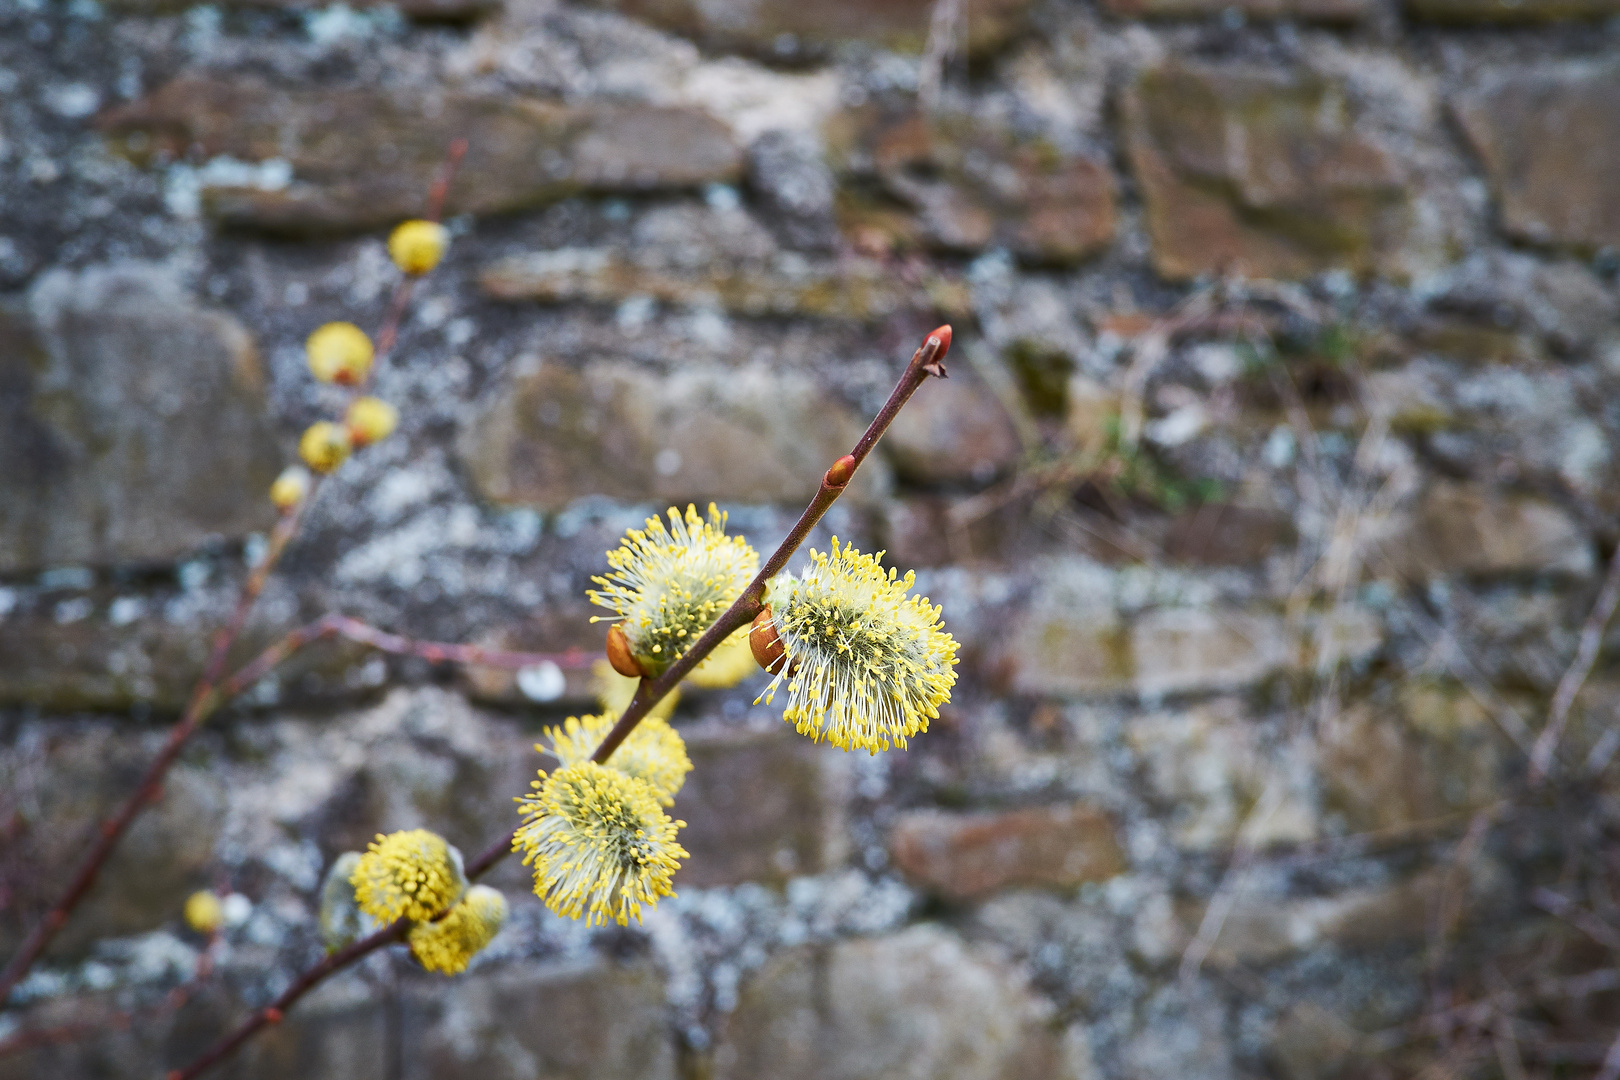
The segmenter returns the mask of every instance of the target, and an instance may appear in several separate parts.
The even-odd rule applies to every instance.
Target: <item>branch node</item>
[[[608,630],[605,652],[610,664],[616,672],[624,676],[634,678],[642,678],[646,675],[631,651],[628,641],[621,624],[615,624]]]
[[[780,672],[785,655],[785,648],[773,620],[771,607],[768,605],[762,608],[754,620],[749,635],[749,642],[752,654],[761,668],[774,675]]]
[[[857,464],[853,455],[846,454],[838,459],[825,473],[823,482],[831,489],[843,489],[853,477]]]
[[[952,327],[947,324],[935,329],[928,337],[918,351],[922,370],[935,377],[946,378],[948,374],[944,364],[944,360],[951,346],[953,334]]]

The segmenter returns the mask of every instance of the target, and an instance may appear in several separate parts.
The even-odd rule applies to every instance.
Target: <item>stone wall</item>
[[[918,570],[963,648],[962,681],[941,720],[906,752],[850,756],[802,741],[744,688],[686,695],[675,716],[698,768],[675,807],[692,860],[645,926],[591,933],[547,915],[516,865],[498,871],[514,917],[471,973],[448,981],[383,955],[330,984],[248,1051],[233,1076],[1086,1080],[1583,1075],[1604,1058],[1619,1012],[1601,950],[1617,939],[1608,907],[1619,680],[1604,655],[1579,691],[1552,782],[1533,785],[1525,762],[1617,542],[1620,339],[1620,3],[1589,0],[970,0],[936,69],[923,61],[928,1],[427,0],[319,8],[285,0],[0,0],[0,953],[14,948],[92,828],[155,751],[273,518],[264,493],[304,427],[338,400],[306,376],[301,341],[325,320],[378,324],[395,280],[384,230],[416,212],[452,137],[471,146],[450,193],[451,256],[422,286],[376,391],[402,409],[402,433],[340,468],[247,627],[242,653],[327,610],[439,639],[534,649],[601,648],[583,592],[618,535],[669,504],[718,499],[757,548],[773,545],[930,327],[956,325],[950,380],[926,386],[822,528]],[[0,1034],[136,1009],[132,1025],[0,1059],[0,1077],[158,1076],[317,956],[312,896],[326,864],[379,831],[427,825],[472,851],[510,827],[540,727],[590,705],[583,677],[538,703],[513,678],[320,645],[258,686],[196,741],[62,940],[0,1020]],[[201,943],[180,924],[182,898],[201,885],[240,895],[210,985],[177,1010],[163,996],[194,971]]]

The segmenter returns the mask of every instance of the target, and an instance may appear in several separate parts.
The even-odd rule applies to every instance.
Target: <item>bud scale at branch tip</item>
[[[953,336],[952,326],[946,324],[935,329],[924,342],[923,349],[927,351],[922,368],[931,375],[942,378],[948,377],[943,362],[951,347]]]
[[[749,636],[749,644],[754,657],[759,666],[773,675],[779,672],[785,653],[785,649],[773,620],[771,607],[764,606],[754,620]]]
[[[608,661],[616,672],[629,678],[640,678],[644,675],[639,664],[631,652],[628,640],[620,624],[614,624],[608,631],[605,650]]]

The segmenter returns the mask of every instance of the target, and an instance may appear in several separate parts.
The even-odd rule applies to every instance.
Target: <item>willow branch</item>
[[[723,641],[759,614],[767,581],[779,573],[841,493],[904,405],[928,377],[946,377],[944,362],[953,334],[948,324],[933,331],[914,355],[892,393],[849,455],[839,459],[825,474],[817,492],[792,529],[733,604],[658,679],[643,679],[627,710],[591,756],[593,761],[605,762],[648,712]],[[169,1072],[167,1080],[191,1080],[230,1055],[263,1027],[280,1021],[287,1008],[324,979],[379,948],[402,939],[410,924],[404,918],[328,957],[307,971],[272,1005],[257,1011],[185,1069]],[[477,880],[512,852],[516,834],[515,828],[466,864],[467,879]]]
[[[230,619],[215,635],[209,659],[184,711],[133,792],[114,815],[100,825],[95,841],[69,884],[39,923],[35,925],[0,975],[0,1006],[4,1002],[66,923],[72,911],[91,890],[104,864],[141,811],[161,797],[163,779],[184,746],[222,699],[215,688],[229,652],[272,569],[297,531],[308,497],[280,517],[271,535],[267,552],[245,581]]]
[[[245,581],[230,618],[215,634],[207,663],[181,717],[133,793],[114,815],[101,824],[96,840],[69,885],[0,973],[0,1008],[64,925],[73,910],[91,890],[104,864],[141,811],[161,797],[163,779],[188,740],[215,709],[242,687],[225,694],[218,685],[230,652],[275,565],[298,530],[304,512],[318,487],[318,481],[301,502],[282,514],[272,532],[266,554]],[[455,139],[428,192],[427,217],[435,222],[441,216],[449,186],[467,148],[466,139]],[[378,334],[378,356],[384,356],[392,348],[412,293],[415,278],[406,274],[394,289],[388,313]]]

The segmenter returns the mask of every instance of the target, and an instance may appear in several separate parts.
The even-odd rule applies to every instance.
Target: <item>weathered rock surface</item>
[[[1595,563],[1589,536],[1565,510],[1545,500],[1467,485],[1436,483],[1409,517],[1389,523],[1393,535],[1383,546],[1388,558],[1402,574],[1419,578],[1451,574],[1506,574],[1536,572],[1590,573]]]
[[[435,22],[463,22],[486,14],[501,7],[501,0],[361,0],[354,7],[362,10],[385,6],[394,8],[407,17]],[[113,0],[107,6],[117,13],[148,17],[170,15],[184,11],[187,5],[179,0]],[[222,7],[247,11],[301,10],[317,6],[300,0],[230,0]]]
[[[906,814],[896,823],[890,846],[895,863],[912,881],[959,901],[981,898],[1003,888],[1022,886],[1070,888],[1088,881],[1104,880],[1124,870],[1124,857],[1115,840],[1113,824],[1105,813],[1083,802],[1057,806],[1000,812],[958,813],[923,811]]]
[[[1360,704],[1335,716],[1320,734],[1321,771],[1326,808],[1342,814],[1356,831],[1404,827],[1478,809],[1498,798],[1505,784],[1506,746],[1493,718],[1459,686],[1409,683],[1392,705]]]
[[[1611,62],[1585,62],[1491,71],[1455,100],[1455,114],[1489,174],[1503,227],[1510,235],[1535,243],[1590,248],[1620,244],[1620,192],[1613,183],[1620,161],[1620,66]]]
[[[264,493],[283,463],[267,414],[265,378],[250,334],[232,315],[199,304],[166,270],[150,264],[128,263],[44,275],[31,290],[28,315],[0,315],[0,460],[7,463],[9,478],[0,491],[0,572],[20,572],[52,565],[158,563],[176,559],[212,536],[240,537],[273,524],[274,514]]]
[[[864,41],[906,51],[920,51],[927,37],[932,6],[927,0],[882,0],[876,4],[848,0],[813,0],[807,3],[790,0],[763,0],[745,5],[704,3],[700,0],[592,0],[596,4],[710,44],[770,55],[791,57],[805,49],[817,50],[849,41]],[[967,29],[966,46],[971,53],[993,50],[1026,27],[1032,0],[969,0],[961,17]]]
[[[230,1064],[234,1072],[248,1080],[278,1080],[301,1076],[342,1076],[365,1080],[386,1080],[392,1060],[399,1060],[390,1006],[374,986],[353,977],[330,982],[318,988],[279,1024],[267,1029],[245,1047],[241,1057]],[[174,1057],[171,1064],[185,1059]]]
[[[8,840],[8,902],[0,928],[0,951],[11,952],[29,925],[66,884],[86,836],[130,794],[160,744],[162,733],[119,733],[109,724],[77,723],[71,729],[33,723],[18,730],[12,748],[0,760],[0,781],[4,784],[6,812],[20,815],[21,832]],[[99,937],[150,932],[172,922],[188,893],[204,884],[215,857],[218,834],[227,812],[225,784],[206,769],[183,764],[170,771],[160,801],[139,818],[115,852],[84,903],[52,947],[56,956],[74,956]],[[50,868],[44,873],[17,873],[24,867]]]
[[[1345,87],[1315,74],[1231,65],[1173,63],[1143,73],[1124,95],[1124,113],[1129,157],[1145,200],[1154,267],[1166,278],[1185,279],[1212,272],[1264,277],[1298,277],[1337,267],[1363,273],[1394,267],[1410,222],[1409,196],[1400,166],[1390,151],[1357,129]]]
[[[139,158],[160,151],[173,156],[229,157],[244,162],[286,161],[291,175],[282,186],[211,188],[204,193],[207,209],[223,223],[294,233],[369,229],[421,214],[425,195],[455,139],[466,139],[468,148],[447,195],[446,212],[488,214],[543,204],[583,190],[641,192],[736,179],[742,168],[741,153],[726,126],[702,111],[685,107],[622,103],[569,106],[538,100],[447,92],[434,95],[395,94],[371,88],[325,89],[277,86],[252,77],[183,76],[143,99],[106,113],[100,125]]]
[[[1548,22],[1558,20],[1600,19],[1620,13],[1620,4],[1613,0],[1407,0],[1405,9],[1417,18],[1429,22],[1456,24],[1502,24]]]
[[[1258,20],[1285,19],[1324,23],[1351,23],[1365,18],[1373,9],[1368,0],[1244,0],[1237,4],[1229,4],[1219,0],[1108,0],[1106,7],[1112,14],[1128,18],[1169,19],[1205,18],[1231,11],[1241,13],[1245,18]]]
[[[940,928],[923,924],[887,938],[849,941],[826,949],[795,950],[772,961],[748,980],[713,1055],[716,1080],[741,1080],[765,1075],[791,1080],[1082,1080],[1082,1063],[1052,1025],[1050,1006],[1031,994],[1017,973],[991,953],[971,948]]]
[[[825,161],[819,141],[804,132],[772,130],[755,140],[748,148],[748,179],[750,188],[764,204],[764,218],[784,245],[790,248],[814,251],[830,250],[836,247],[838,236],[835,215],[836,181]]]
[[[567,248],[503,258],[484,271],[479,281],[486,294],[502,300],[532,300],[551,304],[574,302],[617,304],[632,300],[650,300],[674,305],[713,308],[744,317],[813,317],[868,322],[906,311],[937,311],[946,315],[963,313],[966,301],[960,286],[940,274],[909,283],[878,262],[858,259],[833,261],[787,252],[756,259],[727,259],[713,263],[693,261],[689,254],[669,256],[654,252],[634,255],[609,248]]]
[[[678,1074],[672,1034],[665,1016],[662,980],[649,966],[594,961],[481,971],[453,980],[420,981],[409,987],[403,997],[401,1063],[403,1080],[526,1080],[537,1076],[562,1080],[674,1080]]]
[[[689,368],[664,377],[622,362],[596,361],[579,371],[548,361],[519,376],[511,390],[499,394],[466,425],[461,438],[461,452],[480,494],[493,501],[556,508],[584,495],[668,502],[803,502],[814,494],[827,467],[852,447],[863,429],[854,413],[806,375],[751,366],[740,370]],[[877,472],[869,462],[857,475],[852,494],[874,491]]]
[[[820,873],[835,866],[840,856],[844,821],[838,751],[808,742],[784,724],[761,731],[728,729],[719,725],[683,729],[693,766],[670,814],[687,822],[678,839],[691,855],[676,876],[676,886],[704,887],[754,881],[779,884],[796,875]]]
[[[840,170],[876,182],[883,199],[846,198],[842,210],[844,228],[860,245],[923,246],[954,253],[1000,246],[1035,264],[1071,264],[1098,252],[1112,240],[1115,223],[1115,186],[1109,171],[1093,160],[1060,152],[1049,143],[1021,138],[966,116],[929,117],[913,112],[892,113],[870,107],[836,116],[828,125],[831,151]],[[896,215],[893,203],[906,207],[907,213]]]
[[[901,479],[923,484],[970,484],[983,486],[1015,465],[1022,450],[1016,431],[1005,410],[989,388],[969,373],[958,373],[943,381],[933,381],[917,394],[896,419],[881,443]]]

